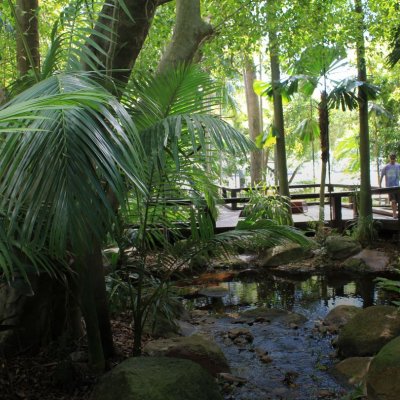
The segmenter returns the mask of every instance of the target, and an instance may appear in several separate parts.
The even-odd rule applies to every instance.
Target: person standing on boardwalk
[[[396,154],[391,153],[389,157],[389,163],[385,165],[382,169],[379,182],[379,186],[381,187],[383,177],[385,177],[386,187],[390,187],[399,186],[400,176],[400,165],[396,161]],[[390,199],[393,214],[393,218],[396,218],[397,205],[399,201],[399,193],[389,193],[389,201]]]

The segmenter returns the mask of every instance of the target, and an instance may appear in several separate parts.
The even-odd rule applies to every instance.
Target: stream
[[[335,351],[331,344],[334,336],[328,333],[322,333],[316,328],[333,307],[343,304],[365,307],[375,304],[383,304],[385,300],[382,294],[376,290],[373,279],[341,279],[333,276],[329,277],[319,276],[291,278],[271,275],[267,275],[256,280],[238,281],[234,280],[210,285],[220,291],[216,297],[200,297],[190,301],[188,305],[197,310],[195,321],[200,332],[212,336],[222,349],[231,367],[232,374],[247,381],[242,384],[224,384],[224,399],[247,400],[292,400],[341,399],[352,390],[336,380],[330,372],[335,360]],[[293,322],[284,318],[244,318],[246,311],[253,310],[258,307],[277,309],[303,315],[307,320],[303,323]],[[231,338],[239,332],[238,339]]]

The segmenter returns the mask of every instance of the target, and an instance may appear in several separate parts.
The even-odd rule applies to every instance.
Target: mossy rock
[[[217,384],[210,374],[199,365],[189,360],[171,358],[167,357],[138,357],[128,359],[103,376],[95,388],[91,396],[90,400],[114,400],[119,399],[142,400],[222,400]]]
[[[400,337],[397,337],[385,345],[374,358],[371,363],[366,379],[367,392],[368,396],[368,400],[398,400],[400,395]]]
[[[197,363],[214,375],[223,372],[231,372],[227,361],[222,351],[216,343],[211,339],[200,334],[196,334],[191,336],[157,340],[147,343],[143,350],[145,354],[155,357],[161,356],[188,359]]]
[[[353,273],[365,273],[369,272],[369,269],[364,261],[358,258],[356,258],[350,257],[343,262],[341,266],[345,271]]]
[[[341,236],[329,236],[326,240],[325,244],[326,248],[327,254],[331,259],[342,260],[347,258],[360,252],[362,248],[361,247],[360,243],[353,239],[349,237]]]
[[[345,325],[357,314],[363,310],[358,307],[350,305],[339,305],[334,308],[328,313],[323,322],[324,325],[329,327],[331,331],[337,331]]]
[[[363,386],[363,392],[366,393],[366,377],[372,358],[373,357],[351,357],[346,359],[335,365],[332,372],[340,381],[344,381],[344,383],[353,386]]]
[[[312,257],[312,253],[310,248],[303,247],[298,244],[292,243],[286,243],[288,244],[273,247],[260,254],[255,261],[258,266],[265,267],[277,267],[284,264],[288,264],[292,262],[301,260]]]
[[[364,309],[355,315],[341,330],[339,334],[337,343],[339,355],[343,358],[358,356],[370,356],[374,355],[387,343],[395,337],[400,335],[400,313],[396,307],[390,306],[374,306]]]

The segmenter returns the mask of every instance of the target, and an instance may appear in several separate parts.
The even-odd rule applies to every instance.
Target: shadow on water
[[[227,290],[225,297],[209,298],[199,298],[194,301],[194,307],[209,310],[220,315],[213,324],[207,324],[201,328],[204,332],[213,336],[225,353],[234,374],[246,378],[248,382],[241,387],[235,387],[231,392],[225,393],[225,399],[244,400],[272,399],[281,400],[316,400],[322,398],[336,400],[342,399],[351,389],[344,387],[329,372],[335,361],[332,356],[334,350],[331,344],[333,336],[320,333],[315,327],[317,321],[321,321],[335,306],[346,304],[361,307],[387,303],[385,298],[376,287],[373,277],[359,278],[348,278],[336,276],[286,277],[271,275],[265,275],[254,280],[234,280],[216,285]],[[301,314],[308,318],[306,322],[294,328],[273,322],[265,324],[251,323],[239,323],[232,316],[245,310],[260,307],[277,308]],[[229,339],[227,332],[237,328],[248,330],[254,338],[250,345],[239,347]],[[260,351],[270,357],[272,361],[268,363],[261,362],[258,355]],[[288,385],[288,375],[293,380]]]

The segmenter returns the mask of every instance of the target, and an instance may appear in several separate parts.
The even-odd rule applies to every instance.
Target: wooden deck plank
[[[220,214],[216,222],[217,229],[233,229],[237,224],[241,210],[231,210],[223,206],[222,205],[219,209]],[[319,209],[319,205],[309,205],[307,209],[304,213],[293,214],[293,220],[296,225],[303,225],[318,221]],[[393,219],[392,215],[385,215],[374,213],[373,216],[374,220],[378,220],[384,223],[385,227],[389,227],[390,230],[397,230],[400,223],[397,219]],[[342,218],[344,222],[354,220],[353,210],[342,206]],[[330,205],[325,205],[325,221],[331,221]],[[373,209],[377,211],[377,208]],[[384,207],[382,210],[386,210]]]

